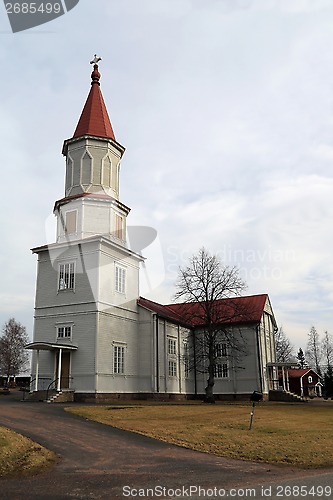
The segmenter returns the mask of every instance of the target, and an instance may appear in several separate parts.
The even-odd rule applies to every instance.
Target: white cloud
[[[332,6],[330,0],[315,0],[317,1],[309,0],[295,0],[288,2],[283,1],[285,0],[277,0],[270,5],[272,6],[276,6],[286,11],[294,14],[311,13],[328,9]]]

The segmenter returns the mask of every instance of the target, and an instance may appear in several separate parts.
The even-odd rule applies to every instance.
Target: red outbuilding
[[[321,397],[322,395],[322,377],[314,370],[310,368],[303,369],[290,369],[286,370],[285,376],[287,380],[288,390],[291,392],[303,397],[310,397],[310,398],[318,396]],[[283,384],[283,376],[282,372],[279,372],[279,378],[280,386],[284,385]]]

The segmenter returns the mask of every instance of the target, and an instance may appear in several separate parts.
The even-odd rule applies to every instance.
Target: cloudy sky
[[[16,34],[12,33],[4,6],[0,6],[1,110],[0,126],[2,187],[0,200],[1,256],[0,325],[12,316],[25,325],[32,336],[36,259],[29,249],[53,240],[53,203],[64,195],[64,160],[61,154],[63,140],[72,136],[90,87],[90,60],[96,52],[100,57],[101,86],[117,140],[126,147],[121,173],[121,201],[133,208],[127,224],[153,227],[157,232],[157,239],[145,251],[150,288],[141,290],[149,298],[163,302],[171,302],[178,267],[202,246],[219,255],[225,264],[237,266],[248,285],[247,294],[269,293],[277,320],[297,348],[305,346],[308,331],[313,324],[321,334],[326,330],[333,332],[333,268],[332,249],[333,185],[333,1],[325,0],[80,0],[79,4],[65,15],[45,25]]]

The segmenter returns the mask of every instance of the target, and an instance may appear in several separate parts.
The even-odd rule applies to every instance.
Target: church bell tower
[[[38,255],[38,265],[35,306],[34,341],[26,347],[33,350],[32,371],[36,392],[51,387],[59,392],[63,390],[75,392],[76,398],[120,391],[134,392],[134,376],[138,371],[138,324],[139,268],[144,258],[128,247],[126,240],[126,218],[131,210],[119,200],[119,180],[120,164],[125,148],[116,141],[114,133],[100,88],[99,58],[94,56],[91,87],[72,138],[63,141],[63,154],[66,160],[65,191],[64,197],[56,201],[53,211],[57,218],[57,235],[54,243],[33,248],[32,252]],[[125,377],[124,357],[126,352],[131,354],[128,358]]]
[[[57,217],[57,243],[82,239],[93,236],[102,235],[113,240],[122,245],[126,245],[126,218],[130,209],[119,201],[119,182],[120,164],[125,148],[116,141],[114,133],[100,88],[100,75],[98,65],[95,61],[99,59],[95,57],[91,77],[91,88],[72,138],[65,140],[62,152],[66,159],[65,197],[55,202],[54,212]]]

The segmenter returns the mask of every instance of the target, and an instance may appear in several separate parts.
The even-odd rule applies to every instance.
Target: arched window
[[[103,175],[102,184],[106,187],[111,187],[111,168],[112,166],[111,161],[109,157],[105,157],[103,161]]]
[[[85,153],[82,158],[82,170],[81,181],[83,185],[89,185],[91,182],[91,176],[92,160],[88,152],[85,152]]]

